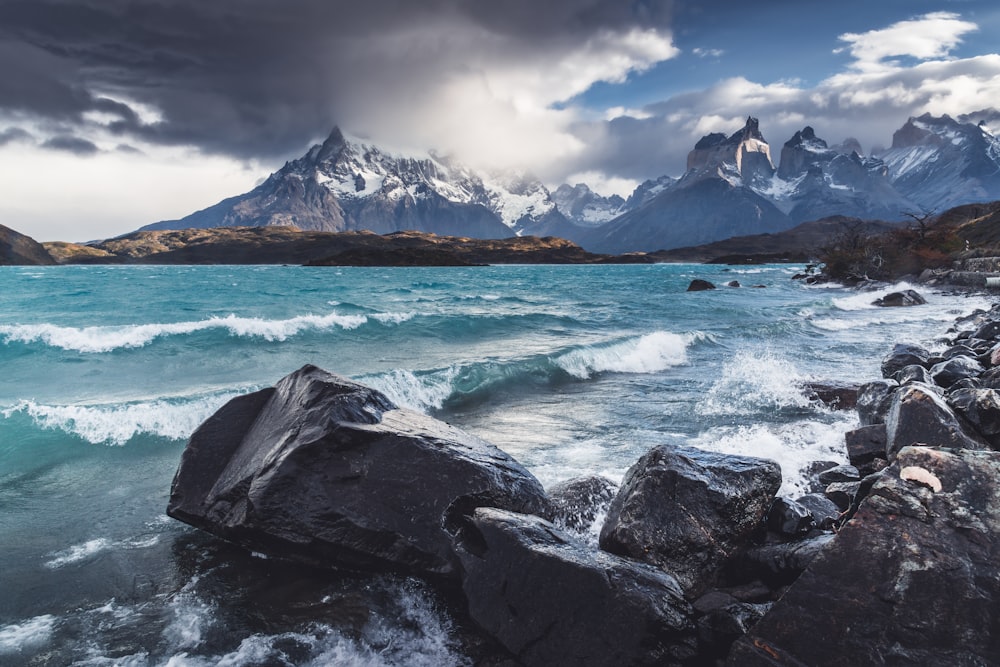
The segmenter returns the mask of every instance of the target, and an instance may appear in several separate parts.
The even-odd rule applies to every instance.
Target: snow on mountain
[[[925,210],[940,210],[960,204],[1000,199],[1000,141],[989,129],[986,117],[997,118],[997,113],[978,112],[979,123],[961,122],[947,116],[935,117],[928,114],[909,119],[893,136],[892,147],[879,155],[886,165],[889,178],[895,188]]]
[[[586,184],[580,183],[573,186],[562,184],[552,193],[552,198],[561,213],[573,222],[583,227],[595,227],[605,223],[620,215],[628,209],[626,200],[617,195],[605,197],[593,192]]]
[[[571,238],[577,229],[561,215],[544,184],[526,172],[501,172],[482,174],[447,157],[431,153],[424,155],[401,155],[345,135],[336,127],[323,144],[312,147],[303,157],[287,163],[255,189],[179,220],[156,223],[142,229],[174,229],[190,227],[293,225],[303,229],[333,231],[368,229],[380,233],[411,229],[436,233],[491,238],[551,230]]]

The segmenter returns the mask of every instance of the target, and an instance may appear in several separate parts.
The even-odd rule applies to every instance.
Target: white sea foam
[[[454,382],[459,373],[459,367],[453,366],[442,370],[418,374],[408,370],[397,369],[381,374],[362,377],[360,381],[382,392],[399,406],[423,412],[441,408],[454,390]]]
[[[94,444],[123,445],[139,434],[149,434],[176,440],[186,439],[203,422],[229,400],[251,390],[219,393],[189,397],[174,397],[124,403],[85,405],[47,405],[24,399],[2,413],[5,419],[18,412],[29,415],[39,427],[67,432]]]
[[[857,426],[856,418],[852,415],[844,414],[831,423],[807,420],[778,425],[770,424],[759,424],[731,427],[719,427],[710,429],[690,442],[692,446],[721,453],[759,457],[774,460],[781,466],[783,480],[779,495],[797,497],[808,492],[807,467],[816,461],[847,462],[843,433]]]
[[[902,282],[873,291],[859,292],[845,297],[835,298],[831,301],[835,307],[844,311],[853,311],[879,308],[871,303],[893,292],[897,292],[914,288],[910,283]]]
[[[575,377],[586,379],[599,372],[642,373],[652,373],[661,371],[687,362],[687,349],[694,339],[692,335],[682,335],[664,331],[656,332],[610,345],[596,345],[573,350],[555,358],[554,362],[561,368]]]
[[[42,615],[17,623],[0,626],[0,655],[19,653],[45,644],[50,638],[55,627],[57,619],[54,615]]]
[[[354,330],[370,321],[368,315],[340,314],[335,312],[324,315],[306,315],[274,320],[255,317],[241,317],[231,314],[225,317],[213,317],[198,321],[112,326],[68,327],[51,324],[14,325],[0,325],[0,339],[8,343],[14,342],[31,343],[40,342],[49,346],[84,353],[104,353],[120,349],[141,348],[159,338],[213,330],[225,330],[236,337],[259,338],[272,342],[282,341],[306,331],[321,331],[335,329]],[[403,322],[413,317],[413,313],[376,313],[370,317],[385,324]]]
[[[52,569],[58,569],[71,564],[87,560],[98,554],[111,548],[113,543],[105,538],[92,539],[80,544],[74,545],[64,550],[51,554],[51,558],[44,563],[45,567]]]
[[[788,407],[808,407],[811,403],[802,390],[802,384],[806,379],[791,362],[769,351],[742,351],[725,363],[717,379],[696,408],[702,414],[752,414],[761,410]]]

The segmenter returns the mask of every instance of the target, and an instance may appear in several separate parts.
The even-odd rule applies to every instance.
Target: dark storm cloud
[[[11,127],[0,132],[0,146],[15,142],[29,142],[33,140],[33,136],[28,132],[21,128]]]
[[[450,73],[467,67],[463,55],[479,41],[520,58],[537,56],[541,68],[550,55],[575,47],[595,35],[666,24],[670,0],[623,2],[615,0],[497,1],[493,0],[377,0],[368,2],[309,0],[0,0],[0,112],[24,114],[42,121],[84,122],[86,112],[100,112],[113,118],[107,126],[117,134],[157,143],[196,145],[207,151],[242,157],[275,157],[295,152],[337,123],[351,123],[375,105],[395,105],[403,115],[410,100],[423,96]],[[159,122],[144,121],[137,102],[159,111]]]
[[[67,152],[80,156],[88,156],[93,155],[99,152],[99,148],[93,143],[85,139],[73,136],[61,135],[48,139],[41,144],[42,148]]]

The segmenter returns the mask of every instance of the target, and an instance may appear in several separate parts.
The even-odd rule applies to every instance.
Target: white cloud
[[[976,23],[961,20],[958,14],[947,12],[936,12],[893,24],[885,28],[858,34],[846,33],[839,36],[840,41],[846,42],[847,46],[835,51],[848,50],[856,61],[851,66],[862,71],[878,70],[897,64],[892,61],[885,62],[887,58],[907,56],[922,60],[946,58],[955,47],[961,43],[963,35],[978,30]]]
[[[0,201],[0,222],[38,240],[86,241],[118,235],[159,220],[178,218],[238,193],[248,191],[264,171],[259,165],[247,166],[232,159],[192,154],[191,150],[145,146],[141,153],[112,150],[82,159],[68,153],[46,151],[34,145],[19,143],[0,147],[0,182],[4,183],[5,196]]]
[[[701,58],[718,58],[725,54],[725,50],[714,48],[705,49],[705,48],[696,47],[691,50],[693,54]]]

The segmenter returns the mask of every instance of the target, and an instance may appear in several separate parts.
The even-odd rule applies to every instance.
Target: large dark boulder
[[[811,400],[817,401],[834,410],[841,410],[854,409],[857,403],[859,388],[857,384],[827,381],[828,382],[809,382],[804,385],[804,393]]]
[[[675,579],[654,567],[593,549],[541,518],[489,508],[477,508],[455,542],[463,571],[463,587],[471,617],[528,667],[556,665],[689,665],[696,652],[696,631],[692,621],[692,611]]]
[[[675,575],[689,597],[694,598],[713,582],[720,568],[736,554],[764,518],[781,483],[781,469],[773,460],[718,454],[687,447],[658,446],[645,454],[626,474],[619,492],[612,503],[600,535],[600,544],[603,549],[651,563]]]
[[[957,356],[932,366],[929,372],[935,383],[942,387],[950,387],[960,380],[979,376],[985,370],[979,362],[974,358],[966,356]]]
[[[864,384],[859,389],[856,407],[861,425],[866,426],[883,423],[892,401],[892,396],[898,387],[898,383],[890,378],[885,380],[878,380]]]
[[[995,437],[1000,435],[1000,394],[994,389],[983,389],[970,388],[954,390],[948,394],[947,401],[975,430],[979,434],[985,437],[992,442]]]
[[[929,386],[914,383],[900,389],[896,394],[886,419],[886,457],[890,462],[902,448],[915,444],[970,449],[982,449],[987,447],[986,443],[974,434],[969,432],[943,399]]]
[[[549,515],[550,505],[539,482],[509,456],[492,445],[430,417],[394,406],[382,393],[309,365],[280,380],[275,387],[232,400],[200,426],[188,442],[172,485],[168,515],[254,550],[323,565],[362,568],[390,568],[435,575],[453,575],[456,565],[451,546],[453,533],[461,524],[463,516],[482,504]]]
[[[927,304],[926,300],[918,293],[911,289],[902,291],[890,293],[872,302],[872,305],[883,307],[903,307]]]
[[[690,283],[686,291],[690,292],[695,291],[704,291],[716,289],[716,286],[711,282],[701,279],[693,279]]]
[[[851,667],[859,665],[996,665],[1000,650],[1000,578],[997,574],[1000,546],[1000,453],[962,450],[947,451],[916,447],[903,449],[856,514],[775,605],[732,649],[726,664],[735,667],[790,665],[817,665]]]
[[[931,355],[929,351],[919,345],[898,343],[884,358],[881,363],[882,374],[884,378],[892,378],[901,369],[912,364],[916,364],[928,368]]]
[[[859,468],[870,464],[877,458],[884,458],[886,453],[886,428],[884,423],[879,423],[853,430],[845,433],[845,441],[849,459],[852,465]]]

